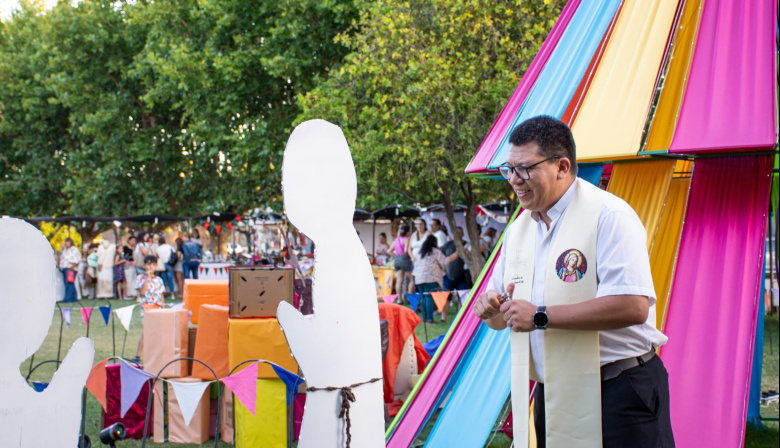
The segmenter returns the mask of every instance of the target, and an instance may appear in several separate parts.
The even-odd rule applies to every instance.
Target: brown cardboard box
[[[143,334],[144,340],[143,345],[144,369],[156,375],[169,362],[175,359],[188,357],[188,310],[152,309],[144,312]],[[189,373],[187,361],[179,361],[167,366],[160,376],[166,378],[186,377]]]
[[[229,271],[230,305],[230,318],[269,317],[275,317],[278,305],[282,300],[294,305],[294,271],[290,269],[266,269],[249,267],[251,268],[234,268]]]

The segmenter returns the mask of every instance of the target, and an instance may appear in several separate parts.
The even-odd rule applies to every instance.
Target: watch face
[[[545,327],[548,323],[548,317],[546,313],[540,312],[538,312],[534,314],[533,318],[533,322],[535,326],[540,327]]]

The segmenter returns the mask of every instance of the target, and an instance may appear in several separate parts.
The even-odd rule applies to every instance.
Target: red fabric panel
[[[106,365],[106,380],[107,378],[106,390],[107,410],[104,414],[103,423],[104,428],[120,421],[125,426],[127,433],[127,438],[140,439],[143,437],[144,424],[149,393],[149,383],[144,385],[135,402],[126,414],[124,418],[120,418],[121,383],[120,374],[120,364]],[[152,410],[150,410],[148,436],[152,436]]]
[[[388,320],[388,328],[389,342],[387,355],[383,362],[384,392],[384,399],[385,403],[394,401],[393,388],[396,374],[404,344],[410,335],[414,335],[414,328],[422,321],[414,312],[403,306],[394,304],[378,303],[380,319]],[[430,357],[424,349],[420,341],[414,336],[414,343],[418,366],[418,373],[422,372],[430,359]]]

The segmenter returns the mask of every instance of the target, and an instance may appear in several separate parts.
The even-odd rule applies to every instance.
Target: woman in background
[[[412,275],[413,266],[411,259],[407,253],[407,248],[409,241],[408,233],[409,229],[408,225],[403,224],[399,230],[399,236],[395,239],[393,244],[389,251],[389,255],[394,255],[395,283],[395,290],[399,297],[400,303],[406,303],[405,298],[405,293],[412,293],[414,290],[414,281]],[[404,279],[408,280],[408,289],[404,292],[403,285]]]

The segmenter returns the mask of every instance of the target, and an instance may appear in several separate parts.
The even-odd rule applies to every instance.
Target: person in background
[[[119,299],[127,299],[125,292],[125,268],[126,260],[124,256],[124,251],[125,247],[122,245],[116,245],[116,252],[114,257],[113,280],[115,285],[116,297]]]
[[[489,227],[484,230],[480,239],[480,250],[484,258],[487,259],[492,251],[494,247],[495,239],[497,233],[495,228]]]
[[[386,264],[389,258],[390,246],[388,245],[386,233],[382,232],[379,236],[379,242],[376,248],[375,256],[376,264],[381,265]]]
[[[81,255],[79,251],[74,245],[72,238],[66,238],[63,244],[63,249],[60,258],[59,266],[62,272],[65,283],[65,295],[63,301],[66,302],[74,302],[77,300],[77,296],[75,283],[76,279],[76,269],[81,261]]]
[[[154,254],[151,252],[150,235],[144,232],[140,232],[137,238],[138,242],[135,246],[133,255],[136,272],[139,276],[145,272],[144,261],[145,257]]]
[[[156,253],[158,258],[157,272],[162,272],[162,277],[168,293],[171,298],[174,294],[174,266],[176,262],[175,260],[171,265],[172,255],[176,254],[176,251],[173,246],[167,244],[165,237],[160,236],[158,240],[158,245],[156,249]],[[162,271],[160,271],[160,267],[163,267]]]
[[[198,270],[203,253],[201,245],[198,240],[188,239],[186,235],[182,238],[184,242],[183,247],[183,274],[184,278],[189,278],[198,279]]]
[[[448,238],[446,232],[443,230],[440,219],[435,218],[431,220],[431,232],[437,239],[437,246],[440,250],[446,243]]]
[[[193,229],[190,238],[189,236],[189,241],[193,243],[195,243],[201,246],[202,246],[202,242],[200,238],[199,232],[197,229]]]
[[[441,291],[443,278],[449,259],[436,247],[437,241],[436,237],[432,235],[428,235],[421,248],[419,257],[414,263],[413,275],[416,284],[417,292],[423,293],[422,307],[423,315],[423,320],[429,323],[433,323],[433,314],[435,306],[433,299],[429,293],[437,291]],[[443,314],[441,322],[446,322],[446,318]]]
[[[414,283],[412,275],[413,265],[411,259],[406,251],[409,240],[408,234],[409,232],[409,226],[405,224],[399,228],[399,236],[395,239],[393,244],[389,251],[390,255],[394,255],[395,283],[395,292],[399,295],[400,303],[405,303],[404,298],[406,293],[412,293],[414,290]],[[404,279],[408,280],[408,290],[404,292],[403,285]]]
[[[151,255],[144,256],[144,272],[137,278],[136,288],[138,291],[139,300],[144,310],[153,309],[162,309],[164,306],[164,287],[162,279],[156,275],[156,267],[158,260],[157,256]],[[137,363],[140,362],[140,357],[143,344],[143,332],[139,341],[135,359],[133,361]]]
[[[87,255],[86,259],[87,263],[87,267],[84,275],[86,286],[84,293],[85,296],[93,295],[93,285],[97,284],[98,261],[97,248],[99,244],[92,243],[86,248]]]
[[[180,298],[183,293],[183,284],[184,280],[183,269],[183,260],[184,256],[183,251],[183,246],[184,242],[182,238],[178,237],[175,241],[175,248],[177,256],[177,261],[174,267],[174,272],[176,285],[178,289],[179,294]]]
[[[469,278],[465,269],[465,263],[459,255],[447,265],[446,273],[443,279],[443,286],[444,290],[451,291],[462,290],[471,288]],[[454,254],[457,254],[457,249],[454,240],[449,240],[442,249],[443,254],[449,257]],[[457,227],[457,231],[465,245],[463,228]]]
[[[426,222],[421,218],[417,218],[415,221],[415,230],[410,237],[407,249],[407,253],[411,258],[413,262],[419,259],[420,251],[423,244],[429,235],[431,235],[430,231],[428,231]]]

